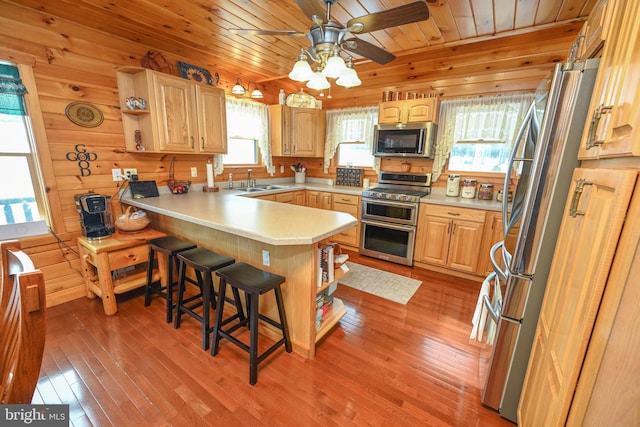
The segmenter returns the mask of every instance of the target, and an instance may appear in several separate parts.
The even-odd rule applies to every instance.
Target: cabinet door
[[[378,123],[382,124],[395,123],[400,123],[402,120],[402,110],[401,101],[390,101],[388,102],[383,102],[379,104],[379,108]]]
[[[438,122],[437,118],[438,114],[437,108],[439,103],[437,98],[419,98],[421,99],[405,100],[403,105],[405,112],[406,122],[432,122],[436,123]]]
[[[174,151],[191,152],[195,151],[195,140],[197,136],[197,130],[195,112],[196,111],[192,84],[187,80],[161,74],[156,72],[153,76],[157,102],[156,117],[158,128],[158,147],[160,151]]]
[[[467,221],[454,220],[452,224],[449,248],[447,258],[447,267],[460,271],[471,273],[475,273],[477,268],[484,226],[485,224]]]
[[[307,190],[306,193],[306,206],[310,207],[319,208],[320,208],[321,199],[320,198],[320,193],[319,191],[311,190]]]
[[[421,214],[417,230],[417,234],[415,254],[416,260],[436,265],[445,266],[447,262],[447,255],[449,250],[450,232],[453,220]]]
[[[275,194],[275,201],[282,203],[293,204],[294,204],[294,193],[292,192],[286,192],[284,193],[279,193]]]
[[[294,204],[301,206],[305,206],[306,204],[306,196],[305,191],[298,191],[294,192]]]
[[[564,426],[600,303],[636,179],[637,171],[630,170],[578,169],[574,172],[572,185],[565,209],[535,335],[531,354],[518,411],[518,420],[522,426]]]
[[[225,99],[225,95],[223,89],[205,87],[200,85],[195,85],[195,89],[197,104],[197,113],[199,136],[199,151],[204,153],[219,154],[226,154],[227,150],[226,114]]]
[[[615,2],[612,6],[611,18],[612,24],[611,36],[606,41],[590,107],[589,116],[589,123],[585,130],[578,157],[582,159],[635,156],[640,156],[640,142],[637,136],[637,127],[640,116],[640,107],[636,101],[640,92],[637,83],[640,78],[640,2]],[[624,33],[624,40],[618,38]]]
[[[333,200],[333,210],[335,211],[348,213],[358,220],[360,219],[360,208],[361,208],[358,196],[335,194]],[[354,247],[359,247],[359,224],[332,236],[331,240],[337,242]]]
[[[324,128],[323,111],[318,109],[291,108],[291,113],[290,128],[291,135],[290,139],[292,147],[291,154],[297,156],[305,156],[314,157],[321,156],[324,148]]]

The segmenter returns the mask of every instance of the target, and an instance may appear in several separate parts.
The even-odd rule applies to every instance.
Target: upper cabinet
[[[194,83],[181,78],[141,68],[123,68],[117,74],[124,132],[127,151],[223,154],[227,151],[225,95],[223,90]],[[127,98],[133,97],[144,98],[146,102],[146,110],[131,109],[127,107]]]
[[[589,159],[636,156],[640,156],[640,140],[637,136],[637,128],[640,121],[640,105],[637,101],[640,89],[637,83],[640,78],[640,1],[619,1],[608,4],[605,16],[608,23],[605,27],[604,47],[598,75],[596,81],[588,115],[588,122],[583,135],[578,155],[579,159]]]
[[[587,21],[584,24],[578,40],[576,56],[583,61],[587,59],[601,56],[605,38],[609,31],[609,23],[607,13],[613,4],[613,0],[599,0],[592,10]]]
[[[438,123],[439,99],[434,97],[430,98],[422,98],[407,100],[381,102],[379,105],[379,113],[378,122],[381,124],[406,123],[413,122],[429,122]]]
[[[300,108],[290,107],[278,104],[269,106],[270,120],[270,133],[272,148],[272,156],[322,157],[324,152],[325,126],[325,113],[322,109]]]

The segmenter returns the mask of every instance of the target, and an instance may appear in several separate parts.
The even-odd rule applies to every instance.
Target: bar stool
[[[254,385],[257,381],[257,370],[258,364],[271,354],[280,346],[284,344],[286,350],[289,354],[292,349],[285,312],[282,294],[280,285],[286,281],[285,277],[259,269],[243,262],[239,262],[217,270],[216,275],[220,276],[219,295],[215,318],[211,355],[218,354],[220,338],[226,338],[250,354],[250,384]],[[235,290],[239,289],[245,291],[248,319],[242,319],[235,315],[223,320],[223,305],[227,283]],[[260,355],[258,355],[258,318],[281,330],[284,337],[274,344]],[[264,315],[259,313],[259,296],[271,290],[274,291],[280,319],[280,323]],[[250,336],[250,344],[248,345],[231,335],[236,329],[249,324]],[[221,327],[237,318],[237,323],[225,330]]]
[[[151,297],[154,293],[159,295],[166,299],[166,323],[172,322],[172,315],[174,307],[173,300],[173,288],[174,282],[173,278],[174,272],[174,265],[177,266],[177,260],[176,255],[183,251],[195,248],[197,245],[190,242],[184,241],[173,236],[167,236],[148,240],[149,250],[147,280],[144,305],[149,306],[151,302]],[[153,269],[156,252],[165,255],[167,259],[166,283],[164,286],[160,283],[153,282]]]
[[[220,268],[233,264],[235,259],[210,251],[205,248],[196,248],[177,253],[179,265],[178,296],[174,329],[180,328],[182,313],[188,314],[202,324],[202,348],[205,350],[209,349],[209,335],[212,331],[210,324],[210,307],[215,309],[216,293],[213,287],[213,281],[212,272]],[[226,298],[227,301],[234,304],[240,317],[244,320],[244,315],[239,292],[235,290],[233,300]],[[197,285],[199,289],[198,294],[184,298],[187,282]],[[197,281],[192,279],[186,275],[187,266],[194,269]],[[202,306],[202,315],[198,314],[195,310]]]

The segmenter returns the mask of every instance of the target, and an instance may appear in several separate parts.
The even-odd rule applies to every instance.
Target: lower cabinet
[[[332,208],[332,194],[334,193],[312,190],[306,190],[306,206],[315,208],[331,210]]]
[[[482,210],[436,205],[422,204],[420,208],[414,257],[416,261],[443,267],[466,273],[476,274],[481,250],[486,212]]]
[[[496,211],[488,211],[486,215],[484,236],[477,273],[481,276],[485,276],[494,271],[490,259],[489,252],[494,244],[504,240],[502,212]],[[510,232],[507,238],[509,243],[508,247],[514,247],[517,238],[519,227],[514,227]],[[499,265],[503,266],[502,251],[496,252],[496,260]]]
[[[359,221],[360,220],[361,206],[360,196],[347,194],[337,193],[333,195],[333,210],[350,214]],[[331,237],[331,241],[336,242],[349,247],[355,251],[359,246],[360,225],[358,225],[343,231]]]
[[[305,190],[299,190],[301,191],[285,192],[281,193],[269,194],[258,196],[254,198],[265,200],[276,201],[276,202],[292,204],[303,206],[307,205],[306,204]]]

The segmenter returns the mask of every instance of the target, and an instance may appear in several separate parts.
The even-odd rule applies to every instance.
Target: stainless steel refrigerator
[[[495,307],[490,307],[498,319],[498,323],[482,400],[483,404],[498,410],[504,418],[517,422],[517,410],[542,301],[547,286],[562,286],[557,283],[546,284],[550,268],[573,171],[578,166],[577,153],[584,127],[599,62],[599,58],[581,63],[558,64],[548,86],[539,90],[516,139],[505,181],[506,189],[513,172],[520,176],[510,205],[504,196],[503,203],[503,217],[504,235],[517,230],[515,245],[505,243],[494,246],[491,256],[495,274],[504,286],[503,301]],[[502,266],[494,260],[496,250],[502,250],[505,262]]]

